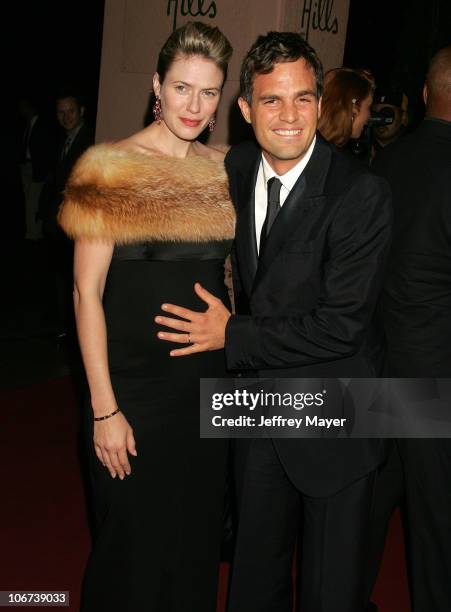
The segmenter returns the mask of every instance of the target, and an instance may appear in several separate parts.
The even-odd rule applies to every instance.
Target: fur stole
[[[235,215],[228,191],[228,183],[223,163],[199,157],[190,157],[183,159],[149,155],[131,150],[122,149],[111,144],[101,144],[89,148],[76,164],[66,185],[64,200],[58,215],[59,224],[71,238],[101,239],[120,244],[153,240],[202,242],[212,240],[233,239],[235,226]]]

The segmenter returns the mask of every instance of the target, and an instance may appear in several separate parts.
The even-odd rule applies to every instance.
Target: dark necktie
[[[67,155],[71,146],[72,142],[72,138],[71,136],[67,136],[63,146],[61,157],[61,159],[64,159]]]
[[[280,192],[282,184],[279,178],[273,177],[267,181],[267,192],[268,196],[266,217],[263,224],[260,239],[260,254],[261,254],[274,221],[280,209]]]

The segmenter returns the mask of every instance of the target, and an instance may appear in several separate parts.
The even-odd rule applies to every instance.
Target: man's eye
[[[273,104],[278,100],[274,99],[268,99],[265,101],[265,105],[269,105]]]
[[[217,96],[217,92],[214,90],[207,90],[203,92],[206,97],[213,97]]]
[[[307,97],[302,97],[298,99],[300,100],[299,101],[304,104],[306,103],[310,103],[311,102],[311,98]]]

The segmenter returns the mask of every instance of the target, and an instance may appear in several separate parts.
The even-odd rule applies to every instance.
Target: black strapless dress
[[[117,478],[113,480],[96,458],[92,443],[92,410],[88,411],[88,442],[92,462],[98,533],[85,578],[82,611],[179,612],[213,612],[216,607],[217,582],[222,524],[227,448],[226,440],[199,439],[199,378],[225,376],[223,350],[198,354],[183,358],[171,358],[168,351],[175,346],[158,339],[154,316],[160,312],[163,300],[198,310],[206,308],[193,291],[196,280],[227,304],[228,298],[224,282],[224,260],[230,248],[230,241],[210,243],[153,243],[115,248],[104,295],[111,380],[118,404],[134,430],[138,457],[130,457],[133,474],[121,481]]]
[[[199,378],[226,376],[223,350],[172,359],[168,352],[177,345],[158,340],[155,319],[165,301],[204,311],[207,306],[194,294],[195,281],[230,305],[224,281],[224,261],[230,249],[235,216],[228,195],[227,182],[222,164],[205,160],[155,160],[100,145],[88,151],[76,167],[66,189],[66,196],[59,222],[70,236],[111,239],[116,243],[104,293],[110,377],[118,404],[134,431],[138,457],[129,456],[133,473],[123,480],[113,479],[95,456],[92,439],[92,409],[86,410],[86,442],[89,450],[96,518],[96,537],[85,575],[82,599],[82,612],[215,612],[228,445],[226,440],[199,439]]]

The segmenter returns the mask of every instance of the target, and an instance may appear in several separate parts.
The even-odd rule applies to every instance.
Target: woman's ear
[[[157,72],[153,75],[153,90],[156,97],[160,97],[160,93],[161,87],[159,75]]]

